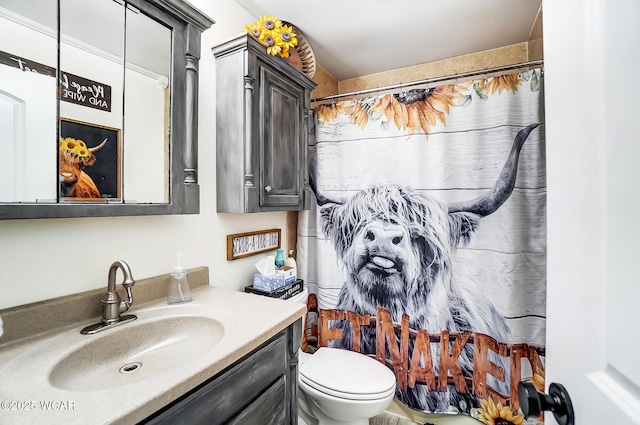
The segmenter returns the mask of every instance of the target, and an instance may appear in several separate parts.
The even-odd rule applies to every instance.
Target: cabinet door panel
[[[287,406],[285,402],[285,386],[286,378],[283,376],[232,420],[227,425],[265,424],[271,424],[276,425],[285,423]]]
[[[261,128],[259,132],[261,139],[260,166],[262,187],[261,206],[301,205],[301,189],[302,183],[300,141],[303,136],[302,132],[303,106],[301,102],[304,95],[303,89],[289,83],[285,78],[273,72],[267,66],[261,66],[260,70],[261,88]]]
[[[219,425],[224,424],[251,402],[259,397],[273,382],[277,382],[287,371],[288,362],[287,357],[287,343],[286,334],[282,333],[277,338],[209,381],[176,401],[140,424],[155,425],[163,424],[170,425],[182,423],[193,425]]]

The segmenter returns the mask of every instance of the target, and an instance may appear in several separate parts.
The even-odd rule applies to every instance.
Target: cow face
[[[437,200],[425,197],[407,187],[391,186],[375,186],[360,192],[341,205],[325,206],[322,211],[324,231],[329,236],[340,255],[353,282],[358,286],[357,291],[369,295],[373,305],[386,305],[385,300],[402,300],[416,292],[428,292],[431,284],[444,269],[450,265],[456,243],[467,238],[464,234],[474,229],[479,218],[473,214],[448,213],[447,207]]]

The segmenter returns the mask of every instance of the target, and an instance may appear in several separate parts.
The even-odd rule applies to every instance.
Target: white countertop
[[[274,299],[257,295],[205,286],[192,289],[193,302],[178,306],[189,314],[214,317],[224,325],[224,335],[214,348],[188,362],[175,358],[175,368],[160,372],[152,378],[112,388],[101,388],[100,382],[95,382],[95,390],[81,391],[69,391],[52,385],[48,373],[58,360],[91,340],[113,330],[107,330],[95,335],[81,335],[79,330],[92,323],[82,323],[33,338],[29,338],[0,346],[0,425],[29,424],[133,424],[145,418],[237,361],[304,315],[307,307],[301,303]],[[152,319],[174,306],[167,306],[165,298],[157,301],[133,307],[124,314],[136,314],[138,318],[134,323]],[[117,328],[121,333],[131,324],[124,324]]]

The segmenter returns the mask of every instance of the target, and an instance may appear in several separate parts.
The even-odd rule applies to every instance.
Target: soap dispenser
[[[169,304],[173,304],[186,303],[192,301],[190,287],[188,282],[186,270],[182,262],[185,255],[181,253],[177,253],[177,264],[175,265],[172,274],[172,280],[169,287],[169,292],[167,302]]]
[[[294,250],[289,250],[288,252],[288,256],[285,261],[285,266],[293,268],[297,268],[297,264],[294,255]]]

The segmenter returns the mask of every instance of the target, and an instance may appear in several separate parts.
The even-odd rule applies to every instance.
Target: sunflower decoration
[[[437,126],[438,122],[446,125],[446,117],[450,112],[450,107],[458,106],[458,100],[464,97],[462,93],[456,85],[444,85],[433,88],[429,88],[421,90],[414,90],[398,95],[398,100],[402,115],[401,123],[396,113],[397,107],[393,110],[393,119],[399,129],[406,128],[410,136],[416,131],[422,130],[428,137],[431,127]],[[391,116],[390,111],[387,107],[387,117]]]
[[[520,74],[507,74],[488,78],[475,82],[474,89],[481,99],[486,100],[488,94],[500,94],[504,91],[510,91],[513,93],[517,92],[519,86],[523,83],[524,79]]]
[[[337,118],[338,113],[338,109],[335,103],[330,104],[322,104],[317,106],[315,110],[316,116],[321,120],[325,122],[329,122]]]
[[[267,49],[267,53],[271,55],[278,55],[283,58],[288,58],[290,55],[289,50],[298,45],[297,35],[293,30],[292,26],[283,24],[283,22],[272,15],[266,15],[261,17],[254,23],[245,25],[244,30],[249,34],[260,41]]]
[[[542,369],[538,366],[535,367],[536,370],[531,379],[532,383],[539,392],[544,393],[545,391],[545,373],[543,369]]]
[[[362,129],[366,126],[369,120],[371,105],[372,104],[367,101],[371,99],[361,99],[357,100],[339,102],[337,105],[337,112],[347,115],[351,121],[357,125]]]
[[[533,374],[533,375],[530,379],[530,381],[534,386],[538,392],[543,393],[545,392],[545,371],[537,365]],[[535,423],[544,423],[544,412],[541,412],[540,417],[535,420]]]
[[[90,151],[87,147],[84,141],[68,137],[69,138],[64,138],[60,137],[59,142],[59,148],[60,152],[70,156],[76,159],[81,162],[86,163],[91,159],[92,155]]]
[[[504,406],[500,403],[495,404],[491,398],[486,399],[488,400],[481,399],[480,402],[482,406],[478,411],[479,414],[478,419],[486,425],[524,425],[526,424],[524,416],[518,415],[514,415],[508,406]]]
[[[439,123],[446,124],[446,116],[450,113],[451,107],[459,107],[460,100],[465,97],[462,91],[467,87],[453,85],[446,85],[437,87],[385,95],[371,98],[366,98],[316,106],[316,114],[321,121],[328,122],[337,118],[338,112],[347,115],[353,123],[364,129],[371,117],[377,118],[385,117],[384,123],[393,122],[399,130],[407,129],[410,138],[414,132],[422,130],[428,138],[431,128]]]

